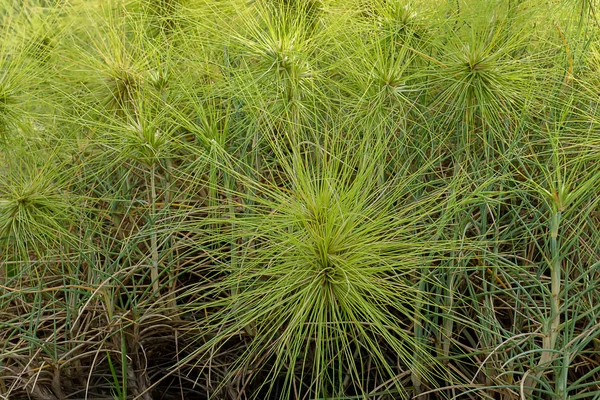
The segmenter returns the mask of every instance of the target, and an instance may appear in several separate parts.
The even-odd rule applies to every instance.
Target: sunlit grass
[[[416,342],[408,328],[422,318],[421,310],[414,306],[429,295],[420,291],[418,283],[431,278],[423,274],[429,263],[438,262],[452,244],[433,240],[444,231],[444,220],[428,225],[428,219],[441,212],[449,187],[430,192],[420,190],[419,175],[399,175],[381,185],[378,180],[379,164],[385,163],[385,141],[376,144],[347,142],[343,144],[330,138],[333,146],[317,149],[323,158],[315,163],[309,153],[296,151],[280,159],[283,163],[279,178],[287,183],[285,188],[276,184],[257,188],[263,192],[245,212],[235,217],[227,213],[216,220],[206,219],[194,222],[192,230],[200,229],[198,246],[209,248],[228,241],[239,244],[224,253],[213,252],[214,274],[226,274],[211,284],[192,287],[182,295],[196,298],[189,311],[201,314],[214,310],[201,325],[208,335],[214,331],[214,338],[191,353],[201,359],[190,358],[183,361],[210,366],[210,354],[224,349],[225,341],[244,332],[254,338],[248,348],[232,366],[230,379],[241,370],[256,370],[256,363],[268,363],[272,378],[281,377],[280,398],[303,398],[340,396],[348,390],[364,397],[379,384],[398,397],[406,397],[405,384],[393,378],[404,369],[414,371],[425,381],[432,381],[442,366],[430,353],[428,346]],[[220,232],[213,229],[213,225],[231,222],[231,228]],[[358,159],[347,146],[356,144],[363,149]],[[385,354],[386,350],[394,352],[400,365],[390,361]],[[368,369],[357,360],[367,358],[376,370]],[[265,393],[272,393],[275,389],[270,380],[265,383]],[[397,318],[407,321],[402,326],[393,322]],[[359,383],[370,375],[374,381]],[[236,197],[246,198],[243,193],[232,193]],[[237,257],[234,265],[230,257]]]

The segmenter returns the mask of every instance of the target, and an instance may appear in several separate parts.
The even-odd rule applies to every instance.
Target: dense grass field
[[[600,399],[600,3],[595,0],[0,0],[0,400],[121,399],[323,400],[344,399]]]

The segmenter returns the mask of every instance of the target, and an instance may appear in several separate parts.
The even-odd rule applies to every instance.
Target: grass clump
[[[331,147],[316,149],[322,158],[315,162],[311,152],[295,151],[284,157],[277,148],[283,162],[278,176],[286,185],[280,188],[276,182],[260,188],[263,193],[236,215],[223,216],[220,222],[231,221],[231,228],[217,233],[212,227],[218,222],[208,219],[194,223],[195,230],[206,224],[199,246],[214,246],[227,240],[237,244],[219,256],[214,252],[214,273],[223,276],[210,285],[202,284],[183,295],[196,297],[191,310],[196,313],[209,315],[202,323],[211,339],[199,346],[188,359],[210,367],[210,354],[224,348],[233,337],[242,333],[253,337],[248,347],[230,367],[230,380],[244,370],[257,371],[248,378],[263,396],[285,398],[323,398],[351,393],[362,398],[374,390],[405,398],[404,383],[394,377],[410,370],[429,382],[444,368],[430,353],[432,349],[416,342],[408,328],[423,317],[415,304],[428,295],[420,292],[419,283],[432,277],[423,275],[428,263],[438,262],[450,245],[433,239],[444,231],[443,222],[429,224],[429,219],[441,211],[439,201],[446,196],[448,188],[439,189],[421,197],[412,197],[422,184],[416,174],[400,174],[382,185],[378,178],[380,163],[385,163],[386,143],[367,140],[342,144],[330,137]],[[367,159],[357,158],[350,149],[349,145],[359,145]],[[268,377],[261,375],[255,363],[268,365]],[[386,357],[387,352],[395,353],[396,361]]]

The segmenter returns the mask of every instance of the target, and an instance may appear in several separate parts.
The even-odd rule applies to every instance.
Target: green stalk
[[[553,213],[551,223],[551,251],[552,255],[551,278],[551,314],[552,316],[550,330],[550,347],[554,349],[558,333],[558,327],[560,323],[560,312],[559,314],[560,304],[561,280],[561,260],[559,252],[558,231],[561,218],[561,211],[557,211]]]
[[[535,375],[536,379],[532,377],[528,377],[525,382],[526,394],[530,395],[535,389],[538,380],[551,365],[555,356],[554,351],[558,337],[560,321],[560,296],[562,284],[561,279],[561,259],[559,249],[560,245],[558,235],[561,218],[561,213],[560,208],[555,204],[552,211],[550,224],[551,278],[551,291],[550,306],[551,310],[549,318],[544,325],[543,351],[537,366]]]
[[[151,243],[151,255],[152,259],[151,278],[155,295],[159,296],[159,283],[158,279],[159,275],[158,270],[158,262],[159,258],[158,247],[157,234],[155,229],[156,207],[156,201],[157,197],[155,181],[156,166],[153,166],[151,172]]]
[[[166,161],[164,179],[164,201],[165,207],[170,207],[172,198],[171,193],[170,179],[171,169],[171,160],[167,159]],[[175,276],[176,274],[173,268],[167,268],[167,271],[170,284],[169,292],[168,296],[169,300],[169,307],[176,308],[175,290],[176,292],[176,281]],[[173,247],[173,242],[170,234],[166,242],[166,247],[170,249]],[[169,252],[169,265],[172,265],[173,252]]]
[[[559,250],[558,232],[561,218],[561,211],[555,211],[552,216],[551,225],[551,236],[550,240],[552,260],[551,269],[551,317],[549,334],[546,334],[544,346],[549,349],[555,349],[558,336],[560,321],[560,296],[562,284],[561,277],[561,260]],[[554,356],[551,352],[547,352],[547,357],[542,356],[540,362],[542,365],[542,360],[550,364]]]

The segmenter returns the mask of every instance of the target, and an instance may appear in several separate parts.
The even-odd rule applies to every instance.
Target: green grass
[[[0,399],[477,399],[600,399],[600,156],[598,4],[594,1],[554,0],[495,1],[311,0],[116,0],[102,1],[0,0]]]

